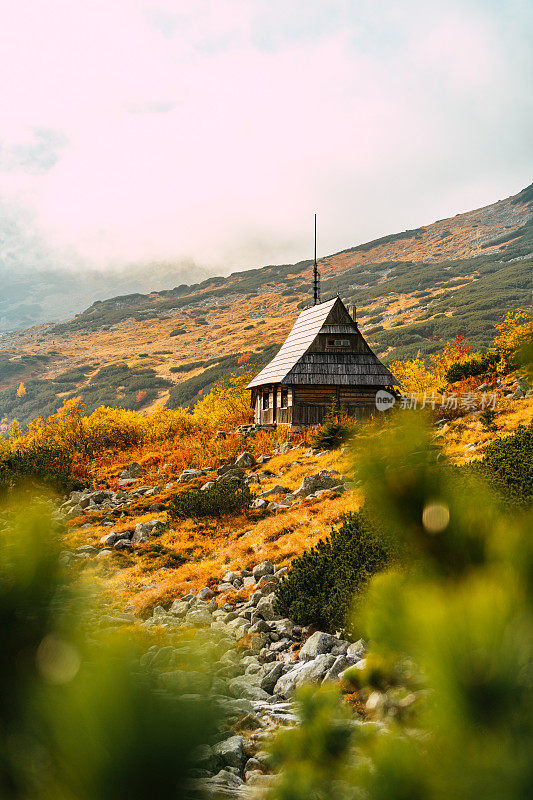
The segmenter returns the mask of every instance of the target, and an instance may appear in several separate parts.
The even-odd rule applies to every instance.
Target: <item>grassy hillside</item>
[[[41,326],[0,338],[0,419],[26,422],[35,415],[52,413],[67,398],[81,395],[89,411],[101,404],[146,410],[154,405],[190,406],[220,379],[248,364],[264,365],[282,343],[301,308],[308,306],[311,296],[312,262],[304,261],[294,265],[269,266],[148,294],[129,294],[97,302],[67,323]],[[495,323],[509,311],[532,309],[533,273],[533,190],[532,185],[513,198],[421,228],[388,236],[326,257],[320,261],[322,299],[338,294],[347,302],[356,303],[361,330],[384,362],[434,353],[458,334],[464,334],[474,349],[485,347],[493,340]],[[16,394],[21,381],[25,382],[25,395]]]

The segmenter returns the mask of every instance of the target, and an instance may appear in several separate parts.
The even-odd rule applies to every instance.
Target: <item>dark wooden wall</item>
[[[274,387],[270,387],[269,409],[262,409],[262,390],[253,390],[254,422],[262,425],[287,424],[297,426],[304,426],[321,424],[329,411],[334,410],[352,417],[364,417],[375,410],[375,397],[377,388],[367,387],[348,388],[344,387],[325,387],[293,387],[291,401],[288,408],[279,408],[280,387],[276,387],[276,396],[278,404],[275,413],[273,405],[274,395]]]

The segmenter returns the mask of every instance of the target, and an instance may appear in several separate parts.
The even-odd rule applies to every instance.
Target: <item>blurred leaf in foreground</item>
[[[523,507],[504,508],[476,472],[454,469],[442,461],[421,416],[402,413],[387,425],[357,438],[355,471],[363,481],[370,511],[401,541],[406,556],[401,565],[373,577],[362,613],[369,649],[364,659],[343,674],[346,692],[352,691],[360,715],[337,758],[328,756],[328,733],[344,720],[338,704],[329,703],[327,715],[301,715],[303,729],[285,733],[275,749],[282,772],[273,794],[282,800],[365,798],[369,800],[526,800],[533,792],[533,511]],[[316,699],[305,698],[308,709],[320,704]]]
[[[164,687],[157,673],[146,665],[141,644],[134,635],[99,637],[90,624],[95,611],[84,607],[58,558],[59,551],[45,507],[32,507],[21,513],[7,514],[8,522],[0,531],[0,620],[3,640],[0,650],[0,796],[9,800],[79,800],[133,800],[164,796],[176,798],[189,797],[197,747],[210,742],[217,733],[217,716],[207,694],[199,690],[189,649],[184,648],[179,692]]]

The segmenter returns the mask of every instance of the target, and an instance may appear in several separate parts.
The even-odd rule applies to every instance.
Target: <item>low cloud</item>
[[[161,0],[157,3],[51,0],[45,5],[32,0],[11,6],[0,32],[0,71],[3,97],[0,113],[0,196],[6,204],[27,208],[50,248],[77,254],[72,263],[103,267],[153,260],[198,263],[219,271],[297,260],[311,255],[313,211],[319,212],[319,250],[323,255],[383,234],[429,222],[512,194],[529,182],[532,111],[528,77],[533,65],[529,46],[531,15],[525,4],[513,3],[514,14],[497,4],[472,2],[398,3],[300,2],[224,2]]]

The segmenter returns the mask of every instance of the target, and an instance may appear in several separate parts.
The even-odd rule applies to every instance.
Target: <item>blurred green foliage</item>
[[[522,800],[533,795],[533,542],[533,511],[503,506],[478,475],[445,468],[439,461],[420,417],[400,414],[393,423],[360,440],[355,453],[355,470],[364,482],[369,505],[376,519],[385,520],[409,556],[407,567],[375,575],[367,592],[362,617],[370,648],[364,660],[344,674],[344,685],[363,712],[363,719],[353,721],[349,742],[344,742],[335,761],[329,757],[327,731],[344,718],[340,698],[318,690],[326,709],[313,718],[313,709],[319,702],[313,692],[301,698],[301,728],[283,735],[274,750],[282,775],[272,795],[279,800],[366,798],[370,800]],[[331,767],[324,781],[325,763]]]
[[[58,560],[59,548],[45,507],[35,507],[17,515],[8,515],[10,521],[0,531],[0,628],[3,636],[0,651],[0,797],[4,800],[142,800],[151,797],[189,798],[198,745],[210,742],[217,733],[217,716],[207,693],[201,692],[195,679],[200,656],[189,649],[176,650],[180,655],[180,691],[172,690],[142,654],[147,647],[146,638],[129,628],[125,635],[101,632],[98,609],[87,606]]]
[[[352,720],[348,709],[340,707],[337,691],[331,686],[318,691],[310,687],[301,687],[296,698],[296,709],[300,724],[294,729],[282,730],[274,740],[270,750],[270,767],[280,771],[274,795],[285,800],[299,800],[305,798],[341,797],[336,793],[340,780],[346,777],[349,757],[352,747]]]

